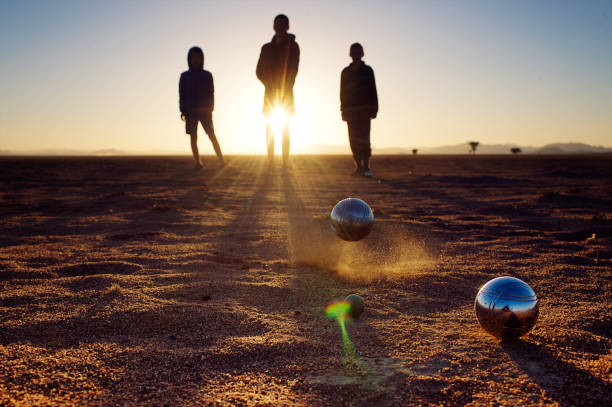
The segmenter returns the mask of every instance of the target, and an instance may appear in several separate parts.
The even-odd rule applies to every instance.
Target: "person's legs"
[[[359,154],[357,134],[358,126],[356,122],[352,120],[348,120],[347,124],[349,139],[349,143],[353,154],[353,158],[356,164],[356,170],[351,175],[361,175],[363,170],[362,165],[361,158]]]
[[[191,137],[191,146],[192,152],[195,162],[195,167],[199,169],[202,165],[199,158],[199,152],[197,142],[197,134],[192,134]]]
[[[371,120],[368,118],[364,118],[359,125],[359,142],[360,156],[363,161],[363,165],[364,175],[368,176],[372,176],[372,173],[369,167],[369,160],[371,156],[370,132],[371,130]]]
[[[195,168],[201,168],[201,163],[199,157],[199,152],[197,144],[197,131],[198,119],[188,115],[185,119],[186,127],[186,133],[190,135],[191,141],[191,146],[193,157],[195,161]]]
[[[355,173],[360,173],[364,175],[371,176],[371,172],[369,166],[369,159],[371,155],[370,136],[370,119],[358,117],[350,120],[347,123],[349,131],[349,138],[353,157],[357,165],[357,169]]]
[[[215,134],[214,127],[212,120],[208,121],[202,121],[202,125],[212,144],[214,149],[217,156],[220,161],[224,162],[223,154],[222,153],[218,142]]]
[[[363,168],[364,174],[365,176],[368,172],[372,172],[371,171],[369,167],[369,158],[364,158],[363,161]]]
[[[273,159],[275,147],[274,142],[274,136],[273,132],[269,123],[267,123],[266,130],[266,141],[268,157],[268,161],[272,161]]]
[[[290,141],[289,128],[288,123],[285,123],[285,124],[282,131],[282,145],[283,161],[286,163],[289,157],[290,147]]]

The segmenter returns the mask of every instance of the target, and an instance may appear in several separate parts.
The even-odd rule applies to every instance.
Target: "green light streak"
[[[338,320],[341,319],[343,320],[347,318],[350,310],[350,303],[347,301],[337,301],[330,304],[326,307],[326,314],[329,318],[333,318]]]
[[[335,319],[341,328],[343,353],[342,361],[343,369],[346,375],[351,376],[356,376],[364,378],[370,374],[370,370],[365,362],[361,358],[358,352],[352,343],[346,328],[346,320],[350,318],[350,312],[351,306],[348,301],[338,301],[330,304],[326,307],[326,315],[330,318]]]
[[[341,329],[343,350],[343,355],[347,357],[355,357],[357,354],[355,347],[353,345],[346,328],[346,320],[349,316],[350,308],[350,303],[347,301],[339,301],[329,304],[326,308],[326,315],[330,318],[336,319]]]

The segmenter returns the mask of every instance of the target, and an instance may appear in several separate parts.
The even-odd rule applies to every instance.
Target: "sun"
[[[285,109],[281,107],[275,107],[270,114],[268,118],[269,124],[275,138],[280,139],[282,135],[283,129],[288,126],[289,122],[289,115]]]

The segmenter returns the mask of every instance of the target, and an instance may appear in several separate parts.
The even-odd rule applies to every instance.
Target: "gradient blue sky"
[[[0,10],[0,149],[14,150],[48,148],[189,151],[179,114],[177,88],[180,72],[186,69],[186,52],[193,44],[203,47],[206,56],[205,67],[214,74],[216,89],[215,125],[222,148],[227,152],[264,153],[264,123],[261,111],[263,88],[253,74],[261,46],[272,38],[272,17],[281,12],[288,15],[302,52],[295,92],[297,114],[292,123],[292,144],[297,149],[313,144],[348,144],[345,124],[340,120],[338,95],[340,70],[349,63],[348,46],[357,40],[365,46],[365,61],[375,70],[380,100],[380,116],[373,122],[372,142],[375,147],[407,147],[455,144],[474,139],[486,144],[507,143],[530,145],[575,141],[612,147],[612,1],[379,1],[284,1],[188,1],[183,2],[105,1],[2,1]],[[207,140],[200,143],[204,152],[212,151]]]

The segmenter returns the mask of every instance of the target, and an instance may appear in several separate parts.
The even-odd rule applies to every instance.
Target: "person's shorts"
[[[194,113],[186,115],[185,120],[185,130],[186,134],[193,135],[197,135],[197,126],[200,121],[203,127],[208,135],[213,128],[212,119],[212,113],[208,112],[204,112],[202,113]]]

